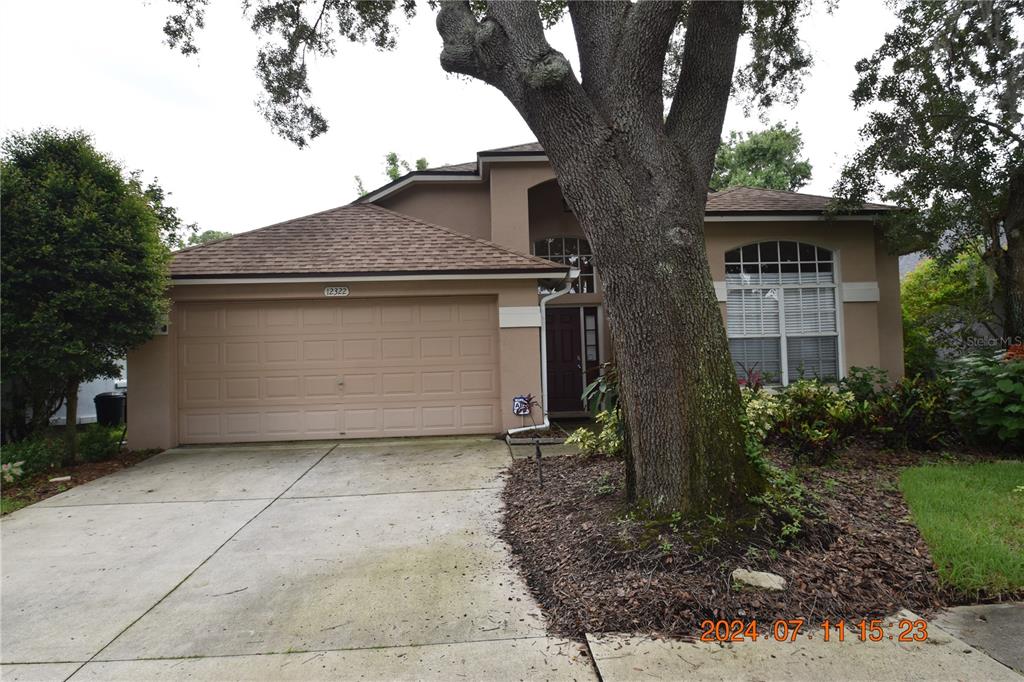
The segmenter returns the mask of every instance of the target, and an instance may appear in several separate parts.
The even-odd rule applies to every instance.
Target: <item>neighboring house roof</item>
[[[832,197],[787,191],[739,186],[709,193],[705,211],[706,215],[756,214],[774,215],[803,215],[824,213],[833,201]],[[873,203],[863,203],[859,209],[840,211],[845,214],[877,213],[896,209],[896,206]]]
[[[745,187],[733,187],[709,194],[706,209],[706,216],[717,216],[824,215],[829,208],[833,197],[793,192]],[[412,171],[389,183],[376,189],[357,199],[355,203],[371,203],[418,181],[477,182],[484,178],[485,164],[518,161],[545,160],[546,156],[542,146],[536,141],[523,144],[486,150],[478,152],[476,161],[445,165],[418,171]],[[859,209],[844,209],[836,212],[842,215],[870,215],[897,209],[896,206],[874,203],[863,203]]]
[[[243,233],[202,245],[186,248],[174,254],[170,272],[174,279],[237,277],[360,276],[426,274],[494,274],[535,273],[541,277],[566,273],[568,267],[466,235],[373,205],[361,204],[340,207]]]

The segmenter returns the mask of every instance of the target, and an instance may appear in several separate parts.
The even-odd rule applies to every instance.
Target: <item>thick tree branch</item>
[[[952,114],[950,113],[931,114],[928,118],[935,119],[951,119],[976,123],[993,128],[1020,144],[1024,144],[1024,138],[1014,132],[1011,128],[996,122],[991,121],[981,116]]]
[[[445,71],[474,77],[497,86],[496,80],[509,58],[504,48],[507,41],[495,22],[477,22],[468,1],[442,2],[436,21],[437,29],[444,42],[440,60]]]
[[[543,91],[556,89],[570,82],[576,83],[569,61],[546,41],[537,2],[489,1],[483,20],[477,21],[468,2],[443,2],[437,20],[438,30],[444,42],[441,63],[445,70],[478,78],[498,88],[522,112],[528,98],[540,96]]]
[[[678,80],[666,124],[668,134],[682,152],[694,176],[706,182],[710,179],[715,153],[720,143],[721,133],[730,93],[738,41],[741,30],[743,4],[739,2],[700,2],[692,4],[688,14],[686,35]]]
[[[602,112],[607,112],[609,103],[611,80],[609,76],[612,72],[625,18],[630,8],[629,3],[624,1],[606,2],[593,2],[585,0],[574,0],[567,4],[574,31],[580,62],[581,76],[583,88]]]
[[[613,80],[619,98],[632,98],[636,103],[638,112],[646,124],[661,125],[664,115],[662,91],[665,59],[670,39],[678,21],[684,4],[676,1],[643,1],[633,5],[627,15],[618,48]]]

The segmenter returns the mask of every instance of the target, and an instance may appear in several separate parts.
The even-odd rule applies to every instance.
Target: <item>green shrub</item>
[[[777,393],[778,416],[770,438],[791,453],[794,459],[820,465],[827,461],[850,440],[857,410],[853,394],[848,391],[837,390],[832,386],[809,378],[791,384]]]
[[[765,391],[742,387],[741,393],[744,409],[744,430],[749,440],[763,444],[768,438],[779,418],[779,400],[776,395]]]
[[[21,461],[20,467],[23,476],[30,476],[59,467],[64,451],[64,441],[49,434],[36,435],[13,443],[4,444],[0,450],[0,463],[12,465]]]
[[[602,412],[616,412],[619,407],[619,386],[616,366],[611,362],[602,363],[600,375],[592,382],[585,387],[582,396],[584,403],[591,414],[596,415]]]
[[[858,402],[875,400],[883,393],[890,382],[887,370],[875,367],[851,367],[846,377],[839,382],[840,389],[850,392]]]
[[[81,458],[87,462],[96,462],[108,460],[116,457],[119,452],[123,427],[108,427],[95,423],[87,426],[79,436],[79,448]]]
[[[966,440],[980,443],[1018,445],[1024,435],[1024,360],[1000,352],[995,355],[986,356],[980,355],[963,357],[953,362],[946,375],[950,383],[950,402],[952,418]]]
[[[945,448],[955,436],[949,410],[948,384],[942,380],[928,380],[919,375],[911,378],[904,378],[878,393],[873,399],[866,402],[861,413],[867,436],[876,438],[882,446],[897,449],[920,449],[931,450]]]
[[[573,432],[566,440],[566,444],[576,444],[584,455],[591,456],[598,454],[617,456],[621,454],[623,446],[622,433],[618,410],[600,412],[594,417],[600,429],[596,432],[589,428],[580,428]]]

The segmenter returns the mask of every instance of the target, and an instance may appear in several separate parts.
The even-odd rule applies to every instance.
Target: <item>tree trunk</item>
[[[621,401],[631,448],[629,486],[641,507],[656,517],[678,512],[689,518],[704,519],[708,514],[738,521],[750,512],[749,498],[763,490],[764,482],[746,454],[741,422],[742,401],[707,260],[704,226],[705,185],[688,175],[675,153],[654,150],[645,157],[623,146],[601,145],[591,151],[578,146],[573,159],[595,159],[594,165],[563,164],[552,156],[560,182],[592,247],[602,280],[619,375]]]
[[[63,466],[72,466],[78,461],[77,419],[79,383],[75,380],[69,380],[67,387],[66,407],[65,439],[66,443],[63,460]]]
[[[1011,180],[1008,193],[1007,210],[1004,223],[1007,247],[1002,256],[1002,263],[999,273],[1002,280],[1005,310],[1004,334],[1009,344],[1024,343],[1024,168],[1017,170]]]
[[[593,237],[597,264],[601,271],[620,381],[620,392],[632,451],[641,455],[629,459],[635,500],[655,517],[678,511],[688,518],[704,518],[709,515],[739,519],[749,511],[748,497],[761,491],[763,483],[746,455],[740,420],[741,399],[728,348],[720,309],[715,297],[707,261],[703,227],[703,198],[682,200],[682,190],[654,200],[669,207],[633,224],[621,215],[610,225],[584,225],[584,231]]]

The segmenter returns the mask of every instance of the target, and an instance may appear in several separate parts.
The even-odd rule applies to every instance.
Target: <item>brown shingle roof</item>
[[[477,169],[477,162],[473,161],[474,162],[469,162],[439,166],[426,169],[427,172],[466,172],[475,173]]]
[[[823,213],[833,201],[831,197],[794,192],[746,187],[733,187],[709,193],[705,211],[707,215],[746,213],[784,214],[789,213]],[[891,210],[898,207],[882,204],[864,203],[859,211],[868,212]]]
[[[486,150],[480,153],[486,154],[516,152],[520,152],[545,153],[543,148],[538,141],[528,143]]]
[[[565,271],[566,267],[489,242],[477,239],[370,204],[357,204],[340,207],[240,234],[204,245],[187,248],[175,253],[171,267],[172,278],[230,276],[301,276],[320,275],[343,276],[397,274],[463,274],[536,273],[540,276],[551,276]]]

